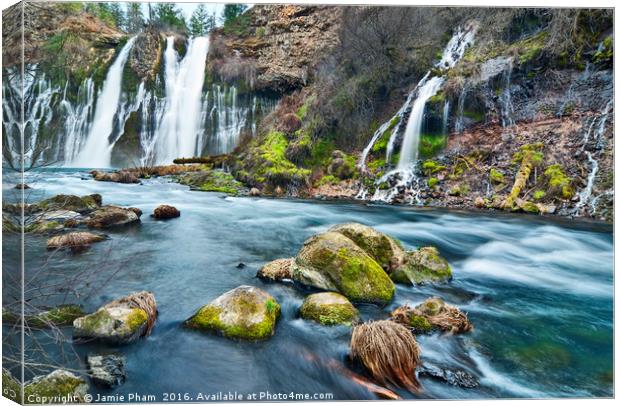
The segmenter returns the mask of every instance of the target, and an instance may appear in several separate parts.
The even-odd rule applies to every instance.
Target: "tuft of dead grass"
[[[440,297],[432,297],[427,299],[422,303],[414,308],[404,305],[391,312],[391,319],[395,322],[408,327],[414,327],[411,320],[416,320],[419,325],[421,319],[425,319],[430,325],[434,329],[455,334],[465,333],[472,330],[473,326],[466,314],[456,307],[445,303]]]
[[[156,321],[158,311],[156,301],[153,293],[146,291],[139,292],[133,293],[114,302],[114,304],[125,304],[132,308],[137,308],[141,309],[147,313],[148,317],[146,328],[142,336],[149,336]]]
[[[350,346],[352,358],[359,361],[370,373],[374,379],[383,385],[390,384],[407,389],[413,393],[418,392],[420,387],[415,374],[416,368],[420,361],[419,359],[420,349],[413,335],[406,327],[389,320],[367,322],[357,326],[353,330]]]

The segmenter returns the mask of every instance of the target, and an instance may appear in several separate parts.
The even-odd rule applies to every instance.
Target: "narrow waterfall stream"
[[[101,168],[110,166],[111,154],[111,145],[109,141],[109,137],[112,133],[113,129],[113,120],[118,108],[121,92],[121,86],[123,70],[131,49],[135,41],[135,37],[131,37],[123,47],[108,72],[102,89],[97,99],[94,118],[84,146],[72,163],[74,167],[90,167]]]
[[[395,118],[401,118],[410,105],[411,108],[404,133],[397,167],[380,178],[376,183],[381,184],[388,184],[389,188],[378,188],[372,198],[373,201],[392,202],[398,194],[406,194],[410,203],[417,202],[416,168],[421,131],[424,117],[426,102],[440,90],[445,80],[445,76],[431,76],[431,70],[420,80],[414,91],[409,94],[406,102],[392,119],[381,126],[373,136],[362,154],[360,168],[364,170],[367,157],[375,142],[384,133]],[[475,25],[471,24],[465,29],[458,28],[444,49],[440,60],[434,67],[444,70],[452,68],[463,56],[466,50],[473,42],[476,29]],[[400,119],[398,125],[391,134],[387,147],[386,158],[386,163],[390,163],[393,152],[395,140],[398,134],[402,119]],[[366,197],[367,192],[363,189],[358,192],[358,198]]]

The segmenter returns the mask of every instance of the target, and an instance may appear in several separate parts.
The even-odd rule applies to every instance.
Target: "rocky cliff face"
[[[209,56],[209,69],[225,81],[245,80],[252,89],[273,91],[279,93],[290,91],[306,85],[311,81],[311,76],[315,74],[314,69],[324,56],[329,55],[338,42],[337,32],[342,8],[288,5],[275,5],[271,6],[255,6],[247,12],[242,26],[232,33],[220,28],[212,34],[212,50]]]

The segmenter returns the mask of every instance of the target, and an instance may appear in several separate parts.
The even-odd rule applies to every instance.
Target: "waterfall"
[[[64,158],[65,163],[71,162],[75,159],[82,146],[82,135],[88,133],[89,124],[89,120],[92,116],[94,105],[94,82],[90,77],[82,83],[78,89],[77,98],[77,102],[75,106],[67,99],[67,93],[68,81],[64,90],[62,99],[60,104],[65,113],[64,140],[64,148],[62,156],[59,150],[56,155],[58,161]]]
[[[61,89],[52,85],[50,80],[46,79],[44,74],[38,72],[37,65],[31,65],[23,77],[18,69],[9,68],[5,77],[2,90],[3,124],[8,149],[14,154],[13,159],[20,160],[22,152],[22,135],[23,137],[23,155],[26,165],[35,163],[34,161],[41,160],[43,152],[48,148],[47,141],[39,140],[39,132],[42,126],[49,124],[52,119],[53,113],[52,105],[56,95],[60,94]],[[23,124],[21,118],[22,102],[24,110]]]
[[[460,134],[464,128],[463,120],[464,112],[464,108],[467,92],[467,88],[465,83],[462,89],[457,102],[457,112],[455,126],[455,131]]]
[[[388,188],[377,188],[372,200],[391,202],[399,195],[408,196],[409,202],[418,202],[418,180],[415,174],[418,155],[419,144],[426,102],[438,92],[445,80],[444,76],[432,76],[430,70],[418,84],[415,90],[409,96],[405,104],[398,112],[404,112],[411,104],[411,108],[404,133],[398,165],[396,169],[385,174],[375,183],[379,185],[387,182]],[[439,62],[434,66],[442,71],[452,68],[463,56],[466,50],[473,42],[476,29],[476,24],[470,24],[464,31],[459,27],[446,46]],[[371,141],[362,154],[362,164],[363,166],[371,147],[382,134],[379,130],[373,136]],[[396,136],[398,131],[396,129],[392,134],[388,143],[386,163],[390,161]],[[361,189],[357,196],[366,196],[367,192]],[[411,97],[416,93],[415,100]]]
[[[136,37],[131,37],[123,47],[108,72],[101,91],[97,98],[94,118],[84,146],[81,150],[76,158],[72,163],[73,166],[82,167],[94,167],[98,168],[109,167],[110,163],[112,146],[108,140],[113,131],[114,127],[114,118],[118,109],[121,93],[121,85],[124,67]]]
[[[199,37],[190,39],[185,57],[179,63],[179,58],[174,46],[174,37],[167,37],[167,44],[164,56],[165,67],[164,76],[166,91],[166,100],[165,111],[155,136],[155,157],[157,163],[171,163],[175,158],[184,157],[191,157],[197,154],[197,140],[201,130],[202,104],[202,90],[204,81],[206,61],[209,45],[208,37]]]
[[[442,122],[442,131],[444,135],[448,135],[449,131],[449,122],[450,102],[447,100],[445,100],[443,111]]]
[[[412,107],[405,131],[398,164],[396,169],[403,170],[412,167],[417,162],[418,156],[418,151],[420,136],[424,115],[424,111],[427,100],[437,93],[444,81],[443,77],[431,77],[420,89],[416,99]]]
[[[509,59],[508,65],[504,72],[503,76],[504,82],[504,87],[502,92],[500,96],[501,116],[502,124],[503,127],[510,127],[514,125],[513,114],[513,109],[511,93],[511,78],[513,67],[513,60]]]

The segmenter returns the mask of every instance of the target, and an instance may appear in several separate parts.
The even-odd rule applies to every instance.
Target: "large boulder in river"
[[[157,312],[155,299],[153,293],[142,291],[109,303],[100,308],[96,312],[74,320],[73,325],[74,329],[73,334],[74,338],[89,340],[99,340],[111,343],[127,343],[149,334],[154,324]]]
[[[419,284],[430,282],[442,282],[448,280],[452,277],[452,271],[450,266],[446,260],[440,256],[439,251],[433,247],[423,247],[415,251],[407,251],[404,263],[392,272],[391,271],[390,276],[396,283]]]
[[[137,213],[133,208],[124,208],[116,206],[108,205],[100,208],[92,213],[86,223],[87,226],[93,228],[105,228],[130,224],[140,221],[140,218]]]
[[[345,324],[350,325],[359,319],[359,314],[356,308],[351,304],[347,298],[340,294],[335,292],[322,292],[309,295],[305,299],[300,309],[300,314],[302,318],[312,320],[321,324],[328,325]]]
[[[347,223],[334,226],[329,231],[340,233],[352,240],[369,255],[385,270],[389,272],[401,265],[404,261],[405,253],[399,241],[378,231],[371,227],[358,223]]]
[[[214,332],[229,338],[235,338],[253,340],[264,339],[273,336],[276,322],[280,315],[280,306],[270,294],[256,287],[243,285],[225,293],[201,308],[190,318],[185,322],[186,326],[200,330]]]
[[[287,258],[283,259],[278,259],[270,262],[266,264],[258,271],[257,276],[262,279],[269,281],[273,281],[292,280],[293,276],[294,258]]]
[[[102,203],[101,195],[97,194],[93,194],[81,197],[74,195],[68,195],[60,194],[48,199],[36,203],[37,209],[45,211],[61,210],[83,213],[98,209]]]
[[[325,290],[338,291],[354,302],[364,302],[384,304],[391,300],[395,291],[395,286],[381,266],[351,239],[337,232],[330,231],[312,237],[305,241],[304,245],[296,257],[293,272],[293,279],[303,284]]]

